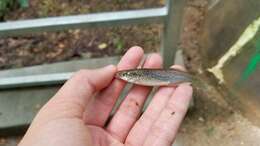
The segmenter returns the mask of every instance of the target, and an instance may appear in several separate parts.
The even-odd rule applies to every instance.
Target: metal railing
[[[69,16],[53,17],[36,19],[30,20],[24,20],[9,22],[0,23],[0,37],[5,37],[36,33],[36,32],[57,31],[69,29],[81,28],[85,28],[105,26],[126,25],[130,24],[151,23],[161,23],[164,25],[163,29],[163,33],[161,42],[161,53],[163,57],[164,61],[164,66],[169,67],[173,63],[175,54],[180,40],[180,34],[182,22],[183,13],[186,0],[166,0],[166,5],[161,8],[152,8],[148,9],[134,10],[111,12],[98,13]],[[36,80],[35,76],[27,76],[25,81],[20,79],[24,77],[18,77],[6,78],[0,79],[0,89],[12,88],[24,86],[31,86],[61,83],[65,81],[71,76],[67,75],[63,75],[67,73],[61,73],[63,78],[60,78],[58,74],[54,75],[51,79],[46,75],[42,76],[41,80]]]

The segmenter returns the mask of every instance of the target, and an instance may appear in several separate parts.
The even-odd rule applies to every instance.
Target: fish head
[[[140,71],[136,70],[126,70],[122,71],[118,71],[116,74],[116,78],[118,78],[124,80],[128,82],[134,82],[140,78],[141,76],[142,78],[142,73]]]

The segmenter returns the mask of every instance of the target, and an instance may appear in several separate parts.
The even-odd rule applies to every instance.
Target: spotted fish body
[[[189,74],[183,71],[178,70],[174,69],[133,69],[131,70],[125,70],[117,72],[116,77],[126,81],[132,83],[140,85],[149,86],[175,86],[181,83],[188,82],[192,82],[193,77]]]

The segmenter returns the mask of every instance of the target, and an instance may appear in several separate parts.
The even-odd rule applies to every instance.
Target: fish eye
[[[138,73],[134,72],[125,72],[121,75],[126,76],[138,76]]]
[[[130,73],[129,72],[125,72],[121,75],[126,76],[130,75]]]

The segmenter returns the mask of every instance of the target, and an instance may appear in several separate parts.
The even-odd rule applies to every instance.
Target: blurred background
[[[260,1],[254,0],[186,0],[182,18],[178,23],[182,23],[177,48],[172,48],[172,52],[176,49],[180,51],[176,58],[183,58],[185,66],[189,72],[201,80],[201,85],[195,87],[194,102],[191,106],[174,145],[179,146],[237,146],[241,145],[252,146],[260,146],[260,127],[260,76],[259,58],[260,48]],[[0,36],[0,78],[73,71],[83,67],[91,68],[98,67],[110,63],[116,64],[120,56],[126,52],[129,47],[136,45],[141,46],[147,54],[154,52],[161,52],[161,45],[164,34],[165,25],[161,23],[143,24],[73,29],[63,31],[36,33],[13,36]],[[21,20],[95,13],[112,11],[131,10],[165,7],[168,1],[160,0],[43,0],[0,0],[0,19],[2,23]],[[60,86],[36,87],[12,89],[0,89],[0,145],[7,146],[14,146],[20,139],[34,116],[43,104],[57,91]],[[178,4],[181,0],[168,0]]]

